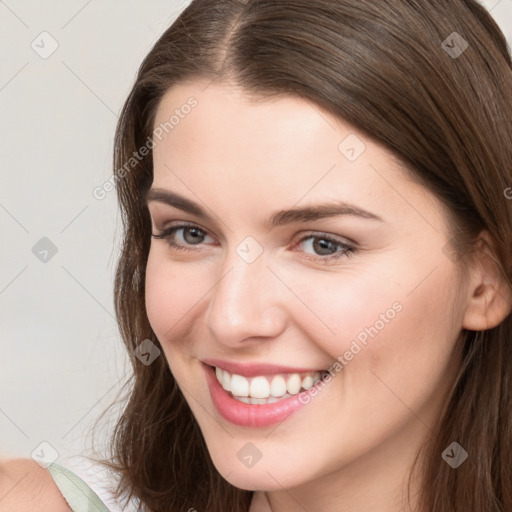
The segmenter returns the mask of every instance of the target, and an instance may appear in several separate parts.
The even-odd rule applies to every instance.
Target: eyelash
[[[341,250],[329,255],[324,256],[305,253],[306,258],[314,261],[329,262],[345,257],[352,257],[356,252],[356,248],[329,235],[322,233],[317,233],[313,234],[310,234],[302,238],[296,243],[294,247],[303,243],[307,240],[312,239],[324,240],[332,243],[341,248]],[[186,247],[177,243],[173,240],[173,236],[179,229],[196,229],[207,236],[211,236],[204,230],[197,225],[189,224],[181,224],[166,229],[156,234],[152,234],[152,237],[156,239],[164,239],[172,249],[189,252],[195,250]],[[201,243],[197,244],[190,244],[191,246],[196,245],[201,245]]]

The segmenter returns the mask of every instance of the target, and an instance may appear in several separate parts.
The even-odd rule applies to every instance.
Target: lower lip
[[[214,404],[222,417],[233,424],[246,427],[267,427],[283,421],[287,418],[295,411],[308,404],[313,396],[309,396],[311,389],[316,388],[321,381],[314,386],[309,390],[285,399],[273,403],[261,405],[251,404],[247,404],[234,399],[220,384],[217,379],[213,368],[203,363],[207,382],[209,387],[211,397]]]

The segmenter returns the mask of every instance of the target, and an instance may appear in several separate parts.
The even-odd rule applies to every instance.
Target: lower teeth
[[[293,395],[287,393],[280,397],[270,397],[265,399],[249,397],[240,397],[231,395],[233,399],[247,404],[258,405],[262,405],[274,403],[293,396]]]

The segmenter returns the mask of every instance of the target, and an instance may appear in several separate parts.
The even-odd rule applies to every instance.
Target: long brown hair
[[[295,95],[309,100],[345,120],[387,148],[407,165],[414,178],[441,199],[449,214],[455,252],[465,262],[480,230],[488,230],[495,244],[495,254],[509,285],[512,272],[512,203],[503,192],[512,185],[512,68],[506,40],[487,10],[473,0],[194,0],[155,44],[142,63],[118,123],[115,140],[114,175],[123,223],[123,244],[115,276],[115,308],[120,331],[133,367],[123,412],[114,429],[108,464],[120,473],[120,492],[139,497],[148,509],[157,512],[189,511],[247,512],[253,493],[233,487],[215,469],[197,424],[163,357],[146,366],[134,355],[137,347],[145,338],[160,346],[146,316],[144,276],[150,244],[151,222],[142,198],[153,179],[151,152],[127,170],[126,163],[152,136],[155,112],[163,95],[175,84],[193,79],[230,80],[249,94],[263,98],[278,95]],[[463,362],[434,433],[425,443],[422,473],[421,509],[439,512],[459,511],[494,512],[512,511],[512,318],[510,314],[500,325],[487,331],[462,331]],[[470,453],[469,459],[455,471],[441,460],[441,452],[455,440]]]

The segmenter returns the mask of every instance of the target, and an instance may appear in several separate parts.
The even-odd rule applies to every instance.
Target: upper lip
[[[300,367],[291,367],[266,363],[244,363],[214,359],[203,359],[202,362],[210,366],[220,368],[227,371],[231,374],[236,374],[248,377],[263,375],[270,375],[282,373],[295,373],[318,372],[322,372],[326,370],[322,369]]]

